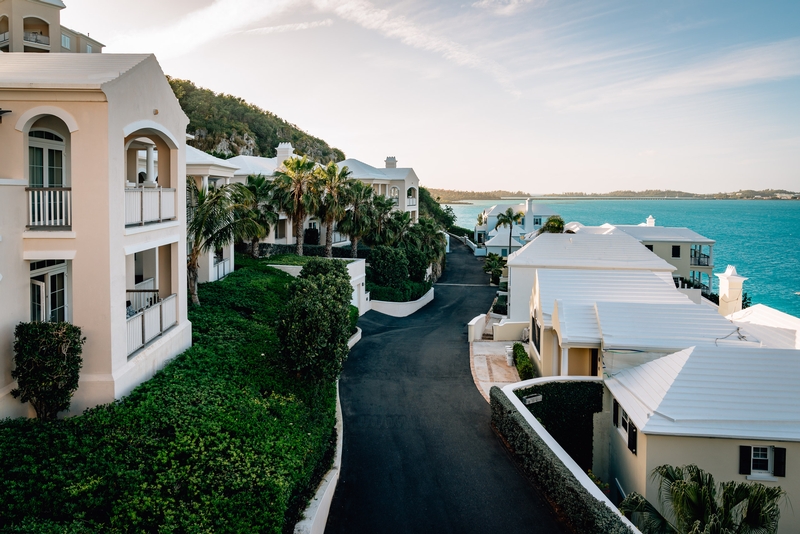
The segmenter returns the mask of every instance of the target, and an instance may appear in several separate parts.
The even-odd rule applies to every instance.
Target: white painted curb
[[[358,326],[357,329],[356,333],[352,335],[349,339],[348,344],[348,349],[351,349],[357,342],[361,340],[362,336],[362,331]]]
[[[394,317],[406,317],[414,313],[429,303],[434,300],[434,288],[431,288],[425,295],[416,301],[406,302],[392,302],[375,300],[371,300],[372,310],[387,315]]]

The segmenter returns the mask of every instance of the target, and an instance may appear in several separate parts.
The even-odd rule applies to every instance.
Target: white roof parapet
[[[800,441],[800,391],[795,378],[800,375],[800,351],[746,347],[709,347],[690,348],[620,372],[605,380],[607,387],[632,418],[637,427],[646,434],[764,440]]]
[[[0,88],[22,88],[31,89],[42,88],[65,89],[101,89],[103,85],[120,77],[147,59],[154,56],[149,54],[55,54],[9,53],[0,55]]]
[[[800,349],[800,318],[785,313],[762,304],[757,304],[727,316],[746,336],[756,338],[761,341],[762,346],[769,348]]]

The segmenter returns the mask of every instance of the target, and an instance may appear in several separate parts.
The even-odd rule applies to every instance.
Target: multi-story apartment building
[[[11,397],[14,325],[24,321],[67,321],[81,327],[86,341],[79,387],[72,401],[72,413],[119,398],[153,375],[165,362],[191,346],[191,325],[187,319],[186,290],[185,130],[188,123],[154,55],[97,55],[0,53],[0,174],[0,298],[4,303],[0,310],[0,417],[32,415],[32,410]],[[140,151],[150,155],[151,170],[139,184],[137,162]],[[13,0],[14,7],[26,2]]]
[[[351,172],[351,178],[359,180],[373,188],[375,195],[381,195],[393,199],[397,210],[404,211],[410,213],[412,222],[417,222],[419,217],[419,180],[413,168],[398,168],[395,156],[388,156],[385,161],[385,168],[377,168],[353,158],[349,158],[339,163],[340,168],[346,166]]]
[[[69,53],[101,53],[104,45],[88,36],[62,26],[60,20],[60,11],[66,7],[61,0],[0,0],[0,52]]]

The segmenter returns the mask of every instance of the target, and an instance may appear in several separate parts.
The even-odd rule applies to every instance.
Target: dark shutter
[[[637,430],[632,421],[629,422],[628,437],[628,447],[630,451],[636,454],[637,450]]]
[[[613,425],[618,428],[619,422],[619,405],[615,398],[614,400],[613,398]]]
[[[751,474],[751,462],[752,454],[750,446],[739,446],[739,474],[747,475]]]
[[[597,376],[599,369],[599,353],[598,349],[592,349],[591,375],[592,376]]]
[[[774,447],[773,452],[773,475],[777,477],[785,477],[786,457],[786,448]]]

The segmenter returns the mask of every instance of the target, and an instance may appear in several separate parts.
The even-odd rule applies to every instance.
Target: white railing
[[[157,293],[155,290],[155,282],[153,278],[149,278],[135,285],[135,289],[136,291],[128,293],[128,300],[130,300],[133,310],[139,311],[149,306],[155,300],[157,300]]]
[[[177,295],[173,294],[139,312],[127,319],[127,348],[129,356],[163,333],[177,323]]]
[[[23,41],[30,42],[45,45],[49,45],[50,41],[49,37],[35,32],[23,32]]]
[[[0,34],[0,44],[9,40],[9,32],[3,32],[1,33]]]
[[[409,206],[415,206],[417,205],[417,201],[416,197],[407,197],[406,201],[406,205]]]
[[[221,261],[217,262],[214,267],[216,276],[214,280],[220,280],[226,276],[230,273],[230,260],[226,258]]]
[[[71,201],[71,188],[26,188],[28,195],[28,204],[29,210],[28,227],[71,227],[72,218]]]
[[[142,225],[146,223],[159,222],[176,218],[175,201],[175,189],[162,188],[125,188],[125,225]]]

